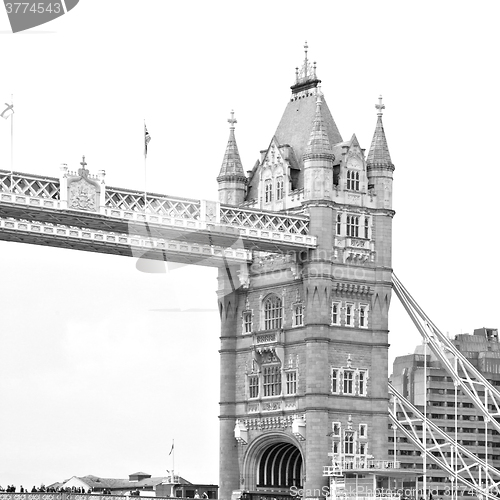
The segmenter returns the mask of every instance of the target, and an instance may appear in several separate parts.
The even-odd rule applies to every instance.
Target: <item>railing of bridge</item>
[[[305,235],[309,234],[309,217],[297,214],[289,215],[263,212],[259,210],[244,209],[222,205],[220,211],[220,220],[221,224],[250,227],[257,229],[263,229],[280,232]]]
[[[289,214],[222,205],[216,202],[176,197],[107,186],[105,188],[104,207],[99,208],[101,214],[130,220],[140,217],[156,216],[155,222],[171,224],[175,220],[183,220],[200,221],[220,225],[301,236],[309,235],[309,218],[303,214]],[[66,208],[66,194],[61,195],[59,179],[23,173],[0,170],[0,201],[49,208]],[[88,212],[92,210],[82,210]]]
[[[329,476],[336,475],[351,470],[358,470],[363,469],[375,471],[381,471],[391,469],[400,469],[400,461],[371,459],[360,459],[358,460],[334,460],[332,466],[323,466],[323,476]]]
[[[0,170],[0,191],[26,196],[49,199],[60,200],[60,184],[58,179],[30,174]]]
[[[112,187],[106,187],[106,207],[127,211],[140,212],[150,212],[159,215],[176,218],[183,218],[196,219],[200,218],[201,212],[201,204],[199,200],[180,198],[158,194],[140,192]]]

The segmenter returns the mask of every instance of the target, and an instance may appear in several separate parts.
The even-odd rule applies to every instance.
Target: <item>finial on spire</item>
[[[304,60],[301,68],[296,68],[295,73],[295,84],[291,88],[294,95],[302,90],[306,90],[314,87],[320,81],[317,79],[316,68],[316,62],[311,62],[308,58],[308,49],[309,47],[307,41],[304,44]]]
[[[382,110],[385,109],[385,105],[382,102],[382,97],[380,94],[379,99],[379,103],[375,105],[375,107],[378,111],[377,115],[381,117],[383,115]]]
[[[374,106],[378,110],[377,115],[378,116],[375,130],[372,141],[367,158],[367,166],[371,167],[375,165],[381,165],[393,168],[382,122],[382,110],[386,108],[382,101],[382,96],[379,96],[379,103]]]
[[[231,117],[227,120],[230,124],[230,130],[234,130],[235,128],[234,124],[238,122],[237,121],[234,117],[234,110],[231,110]]]
[[[307,58],[308,46],[307,41],[305,41],[304,48],[305,52],[304,67],[304,78],[307,78],[308,74],[307,75],[308,67],[308,56]]]
[[[84,170],[87,164],[85,161],[85,155],[83,155],[82,158],[82,162],[80,162],[80,166],[81,165]]]

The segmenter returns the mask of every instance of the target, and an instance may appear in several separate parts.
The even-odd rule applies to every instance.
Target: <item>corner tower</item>
[[[392,164],[380,158],[380,131],[378,122],[368,162],[355,134],[347,141],[343,141],[319,87],[315,63],[309,63],[306,46],[304,65],[297,72],[292,94],[276,132],[250,174],[244,205],[262,213],[268,210],[306,214],[309,218],[309,232],[317,238],[317,248],[294,254],[254,252],[254,262],[245,270],[228,268],[220,271],[218,295],[221,323],[220,498],[229,499],[233,491],[242,490],[257,497],[295,496],[303,489],[303,497],[321,497],[329,481],[323,470],[333,463],[358,463],[371,457],[387,459],[388,311],[391,293],[391,238],[392,208],[385,203],[385,189],[392,190]]]
[[[230,133],[223,161],[217,181],[219,186],[219,202],[224,204],[235,205],[241,204],[245,200],[247,179],[244,173],[235,137],[235,125],[237,121],[234,117],[234,111],[231,111],[231,118],[227,119],[230,124]]]

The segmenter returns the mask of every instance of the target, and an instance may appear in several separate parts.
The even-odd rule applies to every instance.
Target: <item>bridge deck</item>
[[[255,250],[281,253],[316,247],[316,237],[309,235],[309,217],[305,214],[287,214],[221,205],[217,202],[173,197],[164,195],[110,187],[105,187],[104,204],[95,210],[68,208],[68,201],[63,199],[60,181],[55,178],[0,170],[0,239],[5,240],[64,247],[129,256],[134,256],[139,253],[148,258],[213,266],[225,265],[229,263],[248,262],[252,259],[251,252]]]

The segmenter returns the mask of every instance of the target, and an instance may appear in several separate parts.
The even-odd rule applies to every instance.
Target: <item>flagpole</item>
[[[144,120],[144,139],[145,143],[144,156],[144,211],[146,211],[147,203],[147,152],[146,131],[145,118]]]
[[[14,117],[14,113],[13,111],[10,117],[11,121],[11,172],[10,176],[11,188],[12,193],[14,193],[13,186],[13,164],[14,166],[13,159],[13,133],[14,129],[13,124]],[[12,111],[13,109],[13,94],[11,94],[11,101]]]

